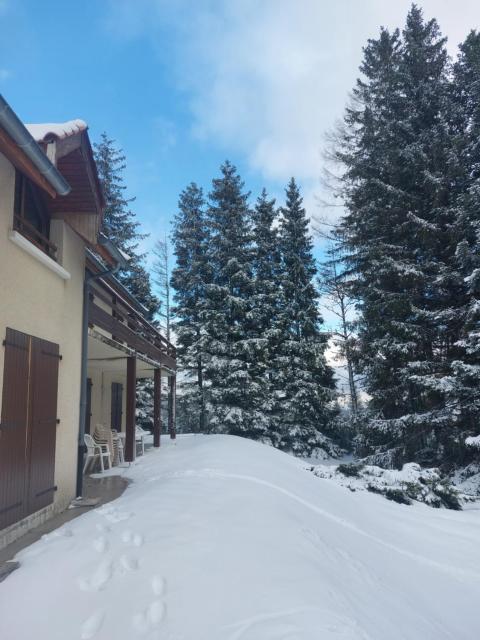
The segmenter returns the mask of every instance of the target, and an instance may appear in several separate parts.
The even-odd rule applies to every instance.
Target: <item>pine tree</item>
[[[167,340],[170,341],[171,335],[171,301],[170,278],[170,248],[166,235],[165,238],[157,240],[153,251],[154,255],[153,274],[154,272],[154,281],[157,287],[157,298],[159,303],[157,315],[164,326]]]
[[[136,424],[145,430],[152,431],[153,433],[153,396],[154,390],[153,379],[149,378],[145,378],[137,380],[136,391]]]
[[[275,366],[278,377],[274,381],[277,412],[275,417],[281,437],[280,447],[301,454],[308,454],[325,443],[324,434],[333,415],[330,406],[333,396],[333,373],[325,360],[326,339],[320,332],[321,318],[318,307],[318,294],[314,285],[316,267],[312,253],[313,245],[309,232],[309,223],[298,188],[293,177],[286,190],[286,206],[281,209],[282,216],[279,234],[279,242],[281,254],[281,266],[280,281],[283,297],[279,320],[281,332]]]
[[[252,212],[253,225],[252,234],[253,239],[252,268],[254,279],[253,293],[251,297],[251,327],[250,338],[252,358],[251,370],[253,378],[258,381],[258,392],[256,396],[258,413],[262,415],[266,431],[265,439],[277,446],[282,437],[275,429],[275,422],[272,418],[278,410],[275,404],[275,381],[280,373],[276,370],[278,345],[281,332],[279,324],[279,317],[283,299],[282,290],[279,285],[280,271],[280,253],[278,241],[278,230],[276,224],[278,214],[274,199],[269,199],[264,188]]]
[[[172,272],[171,282],[174,289],[174,325],[177,337],[177,352],[179,364],[185,376],[178,398],[180,411],[179,419],[185,427],[195,431],[205,432],[207,425],[207,420],[205,404],[205,337],[203,313],[207,285],[210,281],[211,268],[207,262],[207,255],[209,236],[205,218],[205,201],[202,189],[192,182],[180,195],[172,236],[176,265]]]
[[[364,50],[364,58],[361,69],[364,78],[357,81],[352,103],[346,112],[344,129],[339,132],[340,147],[336,155],[345,168],[342,194],[347,210],[341,230],[348,251],[347,262],[348,273],[353,274],[354,288],[351,294],[359,300],[358,347],[357,357],[360,371],[365,377],[366,390],[372,396],[371,409],[386,419],[402,416],[394,410],[406,392],[402,383],[401,369],[407,358],[406,337],[394,326],[394,321],[409,318],[409,294],[397,268],[406,258],[404,233],[397,238],[405,218],[402,206],[403,190],[391,188],[400,159],[390,141],[397,134],[396,121],[400,122],[399,72],[400,58],[400,36],[398,30],[391,33],[383,29],[378,40],[370,40]],[[372,453],[380,442],[393,439],[391,433],[395,428],[391,427],[384,439],[374,428],[377,423],[372,423],[359,454]],[[410,282],[422,275],[415,269],[409,277]],[[392,195],[399,195],[395,204]]]
[[[343,147],[337,157],[346,166],[343,195],[348,209],[342,229],[350,253],[348,263],[355,278],[355,293],[361,299],[359,329],[359,360],[377,419],[372,421],[360,449],[360,453],[385,452],[384,462],[395,463],[414,458],[419,462],[436,463],[441,455],[454,417],[445,393],[450,381],[455,338],[459,328],[457,308],[462,301],[455,296],[451,268],[456,246],[454,234],[455,217],[453,185],[458,171],[458,160],[449,129],[447,58],[445,44],[435,20],[424,22],[421,10],[412,5],[403,33],[382,31],[378,40],[369,40],[361,69],[365,79],[358,81],[354,94],[355,103],[346,113]]]
[[[457,181],[459,194],[455,203],[457,244],[455,255],[455,285],[458,298],[463,294],[457,315],[461,322],[461,328],[455,344],[456,351],[452,366],[452,383],[447,392],[447,396],[456,416],[456,428],[454,433],[458,462],[470,451],[464,447],[465,437],[480,434],[480,219],[480,33],[472,31],[461,46],[458,58],[454,66],[453,87],[452,129],[459,149],[461,172]]]
[[[126,198],[125,193],[127,188],[124,182],[123,174],[126,167],[126,158],[122,151],[115,146],[115,141],[108,137],[107,133],[102,133],[99,143],[94,144],[95,160],[106,203],[102,226],[103,233],[130,258],[128,268],[119,273],[118,278],[129,290],[147,309],[149,317],[153,319],[158,307],[158,302],[152,293],[149,274],[144,265],[144,255],[138,252],[139,244],[146,236],[139,231],[140,224],[135,220],[135,214],[129,209],[135,198]]]
[[[234,166],[227,161],[221,167],[221,177],[213,180],[207,212],[207,222],[210,233],[208,258],[213,280],[207,285],[205,304],[203,315],[206,334],[206,374],[208,381],[208,404],[210,425],[213,430],[249,437],[261,437],[265,429],[262,416],[255,411],[261,382],[254,377],[254,371],[251,367],[251,344],[252,319],[250,315],[251,297],[253,291],[251,243],[251,215],[248,204],[249,194],[243,191],[244,185]]]
[[[148,318],[152,321],[158,308],[158,301],[152,293],[150,277],[144,265],[144,256],[138,252],[139,244],[146,236],[139,231],[140,226],[130,208],[131,203],[136,199],[126,197],[125,192],[127,188],[124,182],[123,173],[126,167],[126,158],[122,151],[115,147],[115,141],[103,133],[98,144],[94,144],[95,160],[106,203],[102,226],[103,233],[119,248],[129,256],[128,268],[120,272],[117,276],[120,281],[139,301],[146,309]],[[139,425],[146,429],[153,429],[153,381],[149,379],[142,379],[137,382],[137,391],[136,414]]]

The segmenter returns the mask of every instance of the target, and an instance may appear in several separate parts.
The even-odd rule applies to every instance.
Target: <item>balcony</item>
[[[117,343],[125,345],[136,352],[145,356],[165,368],[175,371],[176,367],[176,348],[126,300],[121,297],[109,284],[102,280],[96,282],[89,295],[89,324],[92,328],[96,327],[107,333]]]

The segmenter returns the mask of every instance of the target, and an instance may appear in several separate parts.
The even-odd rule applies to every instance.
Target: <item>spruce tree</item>
[[[445,44],[435,20],[424,21],[421,10],[412,5],[403,33],[382,31],[378,40],[370,40],[364,51],[364,60],[361,68],[364,78],[357,83],[352,107],[347,110],[342,148],[337,157],[346,165],[343,194],[348,212],[343,221],[342,232],[349,250],[348,266],[355,278],[355,295],[360,299],[359,346],[358,358],[377,419],[371,421],[360,447],[360,453],[383,453],[382,462],[394,464],[413,458],[421,462],[436,463],[442,453],[446,431],[454,419],[445,391],[450,383],[454,338],[458,330],[458,313],[452,312],[462,301],[456,298],[451,269],[456,243],[452,232],[455,222],[453,183],[458,172],[458,159],[449,129],[447,58]]]
[[[281,433],[280,447],[301,454],[308,454],[325,444],[324,434],[332,418],[333,374],[325,359],[326,339],[320,332],[321,318],[318,306],[318,293],[314,285],[316,267],[312,253],[313,245],[309,230],[309,223],[298,187],[292,177],[286,190],[286,205],[280,210],[282,215],[279,233],[279,243],[281,254],[280,284],[282,288],[282,307],[278,318],[281,332],[275,365],[276,378],[273,382],[275,389],[277,431]]]
[[[461,324],[460,331],[454,346],[456,350],[452,364],[452,383],[447,392],[448,399],[456,418],[456,428],[452,435],[455,439],[456,457],[460,461],[473,450],[464,448],[465,437],[480,434],[480,218],[480,33],[472,31],[461,45],[457,61],[454,66],[453,83],[452,129],[459,148],[461,170],[456,191],[460,193],[455,201],[456,222],[455,229],[458,240],[455,255],[455,288],[463,304],[456,311]]]
[[[122,150],[117,148],[114,141],[105,132],[101,134],[100,142],[94,145],[94,153],[99,177],[106,203],[102,225],[102,232],[119,248],[129,256],[128,268],[119,273],[118,278],[129,290],[147,309],[149,318],[152,320],[158,308],[158,301],[152,293],[149,274],[144,265],[144,255],[138,252],[139,244],[146,236],[139,231],[140,226],[130,206],[136,199],[125,197],[126,187],[123,174],[126,167],[126,158]]]
[[[272,418],[278,411],[275,401],[275,382],[280,374],[276,369],[278,348],[281,331],[279,323],[283,297],[282,289],[279,285],[280,271],[280,253],[278,239],[278,229],[276,225],[278,214],[274,199],[269,199],[264,188],[252,212],[253,225],[252,234],[253,239],[252,268],[254,279],[253,293],[251,297],[251,328],[250,337],[252,360],[251,368],[254,379],[258,381],[258,391],[256,395],[258,413],[262,415],[266,430],[264,438],[276,446],[281,442],[281,435],[276,429],[276,421]]]
[[[345,127],[338,136],[342,142],[336,156],[345,167],[342,196],[348,209],[341,228],[347,251],[347,272],[353,277],[354,287],[352,295],[359,300],[358,341],[357,357],[360,371],[364,376],[366,389],[372,399],[370,404],[373,412],[386,419],[400,417],[404,411],[395,409],[406,393],[402,379],[401,370],[408,358],[405,330],[402,336],[400,328],[409,316],[409,293],[398,272],[397,266],[406,261],[405,232],[399,238],[399,230],[406,226],[402,203],[403,194],[401,189],[390,189],[400,162],[394,140],[401,112],[399,92],[400,37],[398,29],[391,34],[383,28],[377,40],[370,40],[364,50],[364,58],[361,68],[363,78],[357,81],[352,103],[347,109],[344,121]],[[391,440],[397,425],[377,432],[373,421],[358,452],[362,455],[372,453],[382,440]],[[422,275],[415,269],[408,278],[411,283]],[[397,203],[392,202],[392,195],[397,194]],[[399,319],[399,329],[394,325]]]
[[[175,217],[172,238],[176,263],[172,272],[171,283],[174,290],[174,326],[177,338],[177,352],[179,364],[186,378],[182,383],[182,392],[178,397],[180,408],[179,418],[189,430],[204,432],[207,427],[207,420],[205,404],[205,367],[204,344],[205,338],[203,310],[207,284],[210,280],[211,269],[207,261],[207,255],[209,236],[205,218],[205,201],[202,189],[192,182],[180,195],[178,206],[178,212]]]
[[[130,208],[135,199],[125,197],[126,188],[123,173],[126,167],[126,158],[122,151],[115,146],[115,141],[103,133],[98,144],[94,144],[94,153],[99,177],[106,203],[101,231],[120,249],[129,256],[128,268],[120,272],[117,276],[120,281],[145,308],[148,319],[153,321],[159,304],[151,289],[150,276],[144,265],[144,256],[138,252],[139,242],[147,237],[138,230],[140,226]],[[137,382],[137,394],[136,413],[138,424],[147,430],[153,428],[153,381],[149,379],[142,379]]]
[[[210,234],[208,257],[212,278],[206,289],[205,305],[203,314],[206,337],[205,345],[207,354],[205,368],[208,385],[208,406],[210,426],[212,430],[250,437],[260,437],[265,430],[262,418],[255,410],[257,404],[256,397],[260,388],[251,365],[251,338],[252,322],[250,312],[253,289],[251,254],[251,215],[248,204],[249,193],[244,192],[244,185],[234,166],[228,161],[221,166],[221,177],[213,180],[207,211],[207,222]]]

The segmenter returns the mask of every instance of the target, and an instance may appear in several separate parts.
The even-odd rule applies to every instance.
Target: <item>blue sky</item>
[[[322,153],[325,134],[340,116],[356,76],[365,39],[376,35],[380,25],[401,27],[410,3],[406,0],[338,0],[334,3],[315,0],[92,0],[74,1],[0,0],[0,90],[25,122],[57,122],[79,117],[87,121],[94,141],[104,129],[125,151],[128,162],[126,176],[130,195],[136,195],[135,211],[144,229],[151,234],[146,246],[169,231],[179,192],[192,179],[207,188],[225,157],[233,160],[254,196],[264,185],[279,199],[289,177],[294,174],[303,188],[309,215],[338,215],[338,209],[320,210],[316,198],[324,198],[320,179],[324,164]],[[420,3],[428,17],[437,16],[444,33],[450,36],[452,52],[470,28],[479,27],[480,11],[475,0],[426,0]]]

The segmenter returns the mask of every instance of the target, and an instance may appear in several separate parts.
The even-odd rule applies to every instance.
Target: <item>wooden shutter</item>
[[[113,382],[111,386],[111,427],[116,430],[121,432],[122,420],[122,415],[123,411],[122,407],[123,401],[123,386],[121,383],[117,383]]]
[[[4,371],[2,401],[2,409],[0,423],[0,530],[19,520],[24,516],[26,508],[25,501],[25,493],[27,470],[27,438],[29,417],[28,412],[29,378],[30,336],[7,328],[4,346]]]
[[[31,416],[31,427],[29,447],[30,453],[28,513],[32,513],[41,509],[53,502],[55,488],[54,483],[56,434],[57,424],[57,401],[59,357],[59,345],[36,338],[32,338],[31,375],[31,392],[30,396]]]

